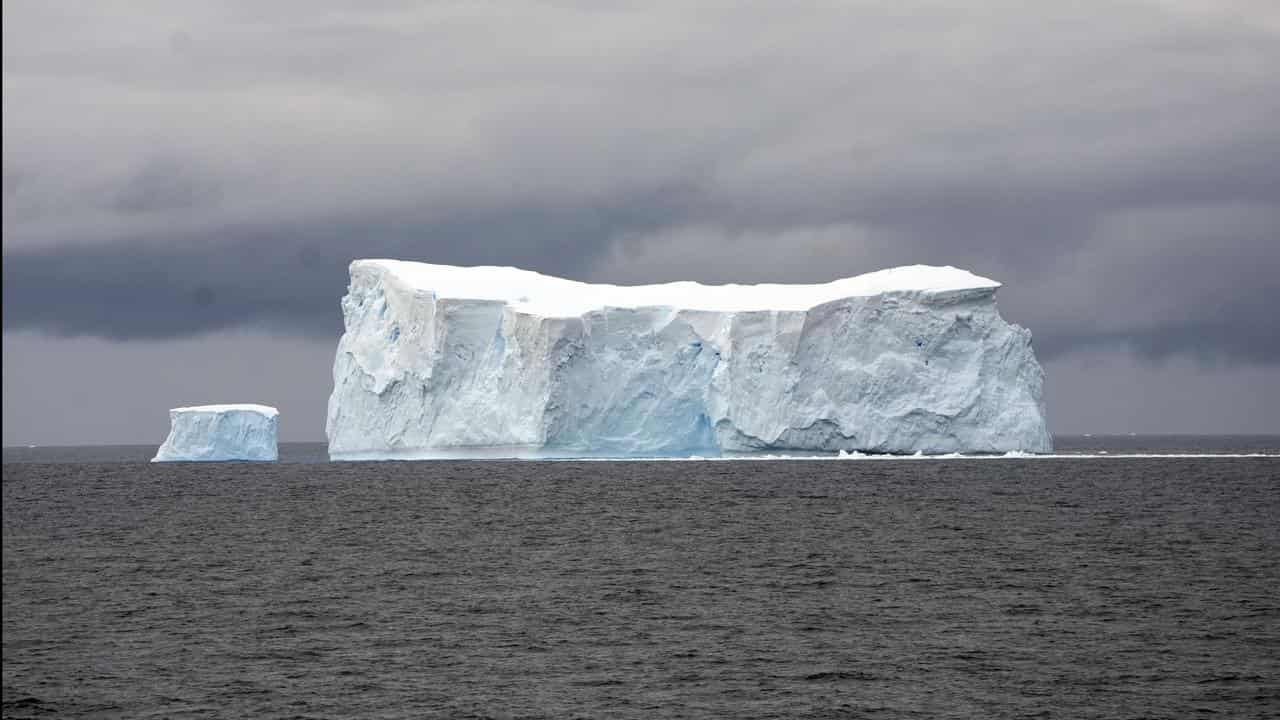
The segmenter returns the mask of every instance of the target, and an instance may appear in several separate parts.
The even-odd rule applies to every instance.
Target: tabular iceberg
[[[581,283],[505,267],[457,267],[388,260],[357,260],[350,265],[350,286],[342,302],[345,330],[338,346],[326,428],[332,460],[491,456],[659,456],[768,451],[853,451],[895,453],[1051,451],[1042,398],[1042,371],[1034,356],[1029,332],[1000,318],[993,300],[998,283],[955,268],[922,266],[896,268],[819,285],[705,286],[689,282],[627,287]]]
[[[180,461],[227,461],[231,460],[274,461],[278,459],[278,411],[275,407],[253,404],[225,404],[175,408],[170,411],[171,431],[151,462]]]

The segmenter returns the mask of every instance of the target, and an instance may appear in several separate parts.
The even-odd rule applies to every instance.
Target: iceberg
[[[224,404],[174,408],[170,410],[171,428],[169,434],[151,462],[182,461],[274,461],[278,459],[278,410],[273,407],[255,404]]]
[[[813,285],[702,285],[688,281],[646,286],[587,284],[508,267],[459,267],[371,258],[350,263],[350,284],[342,302],[345,331],[338,344],[325,430],[333,460],[465,457],[598,457],[701,456],[780,451],[913,454],[1051,452],[1042,396],[1043,377],[1027,330],[1003,321],[995,307],[996,282],[953,267],[909,266]]]

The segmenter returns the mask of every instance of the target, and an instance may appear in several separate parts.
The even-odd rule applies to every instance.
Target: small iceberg
[[[278,457],[278,410],[273,407],[255,404],[224,404],[174,408],[170,410],[171,431],[151,462],[190,461],[276,461]]]

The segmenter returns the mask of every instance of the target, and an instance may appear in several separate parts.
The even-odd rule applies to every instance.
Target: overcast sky
[[[167,407],[207,402],[262,401],[282,408],[282,440],[321,440],[348,261],[358,257],[511,265],[592,281],[822,281],[904,263],[953,264],[1005,282],[998,299],[1003,316],[1031,329],[1045,372],[1052,432],[1280,432],[1280,3],[1270,0],[745,3],[635,2],[174,2],[5,2],[3,8],[3,444],[158,443],[168,429]]]

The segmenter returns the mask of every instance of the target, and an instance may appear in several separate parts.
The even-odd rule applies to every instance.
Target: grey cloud
[[[112,209],[123,214],[169,212],[181,211],[203,205],[216,205],[220,194],[220,187],[214,179],[206,176],[188,164],[169,158],[153,158],[119,184],[116,196],[110,205]]]
[[[1150,359],[1177,355],[1251,363],[1280,363],[1275,267],[1280,266],[1280,167],[1267,150],[1280,145],[1280,19],[1269,2],[1184,2],[1051,7],[1001,2],[945,8],[931,3],[838,3],[748,8],[726,3],[691,14],[683,3],[587,4],[376,3],[353,10],[343,3],[160,4],[153,8],[5,3],[4,327],[117,338],[165,338],[241,326],[264,326],[319,337],[336,335],[346,261],[356,256],[390,256],[439,262],[513,264],[578,278],[617,281],[816,281],[902,263],[955,264],[1002,280],[1005,315],[1032,328],[1045,357],[1121,346]]]
[[[451,264],[512,264],[543,271],[582,275],[609,228],[651,221],[659,212],[638,206],[618,209],[604,208],[564,210],[508,207],[498,211],[422,219],[410,214],[395,218],[264,228],[231,227],[216,235],[185,236],[169,242],[144,241],[24,248],[6,254],[4,265],[4,322],[6,330],[39,330],[61,335],[90,335],[114,339],[182,337],[235,326],[267,328],[301,336],[334,337],[342,330],[338,301],[345,292],[348,262],[359,257],[396,257]]]

